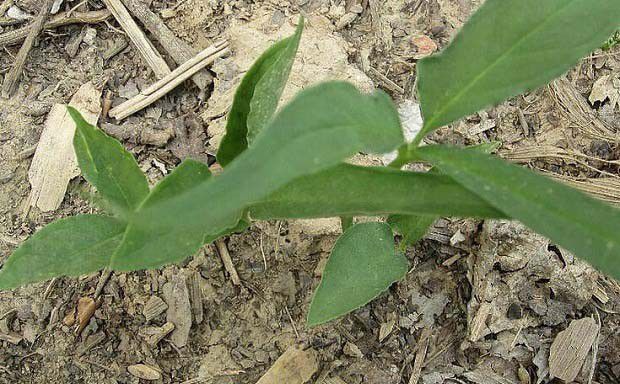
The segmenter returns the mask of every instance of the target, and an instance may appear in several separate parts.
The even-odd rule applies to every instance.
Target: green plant
[[[421,133],[410,143],[405,144],[397,112],[389,97],[380,91],[366,96],[345,82],[328,82],[307,89],[275,113],[301,37],[303,21],[294,36],[279,42],[262,55],[244,78],[236,94],[218,157],[225,170],[213,177],[205,164],[187,159],[152,190],[131,155],[118,142],[84,121],[77,111],[69,109],[77,127],[74,144],[82,174],[109,204],[112,215],[84,215],[56,221],[34,234],[17,249],[0,270],[0,288],[7,289],[61,275],[74,276],[108,268],[117,272],[156,268],[188,258],[205,243],[234,232],[242,231],[254,220],[327,217],[341,217],[345,232],[331,255],[308,315],[311,326],[326,322],[365,304],[406,274],[407,262],[394,243],[393,228],[409,243],[417,242],[438,216],[517,219],[614,277],[620,277],[617,258],[620,254],[620,211],[545,177],[492,156],[488,146],[464,149],[438,145],[419,146],[425,134],[501,100],[541,86],[558,76],[612,34],[620,17],[620,3],[616,0],[487,0],[442,54],[422,60],[418,66],[419,93],[425,122]],[[346,164],[344,160],[359,152],[385,153],[396,149],[399,154],[391,168],[363,167]],[[426,174],[398,170],[409,162],[427,162],[435,168]],[[387,223],[353,224],[353,216],[388,216]]]

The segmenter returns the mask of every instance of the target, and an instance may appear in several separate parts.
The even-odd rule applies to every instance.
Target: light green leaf
[[[423,133],[426,133],[507,98],[541,86],[564,73],[582,57],[600,46],[617,28],[620,20],[620,0],[487,0],[466,24],[447,49],[439,55],[427,58],[418,63],[418,84],[424,121]]]
[[[419,148],[418,155],[437,166],[443,172],[511,217],[519,220],[533,230],[541,234],[615,278],[620,278],[620,210],[571,188],[521,167],[514,165],[492,156],[456,148],[437,146]]]
[[[122,270],[129,270],[158,267],[164,264],[180,261],[194,253],[202,243],[204,233],[217,233],[236,226],[241,217],[241,212],[251,204],[262,199],[296,178],[332,167],[359,151],[380,153],[390,151],[404,141],[397,112],[388,96],[379,92],[372,95],[363,95],[349,83],[331,82],[310,88],[300,93],[289,105],[284,108],[256,139],[252,147],[245,151],[217,177],[212,178],[189,191],[155,207],[142,210],[132,218],[132,225],[115,257],[114,268]]]
[[[405,172],[383,167],[362,167],[346,164],[342,164],[321,172],[296,179],[266,198],[250,206],[250,216],[256,220],[333,217],[338,216],[374,216],[386,214],[412,214],[465,217],[497,218],[506,216],[482,199],[446,176],[422,173]]]
[[[314,326],[328,322],[348,313],[368,303],[406,275],[408,268],[408,261],[402,254],[396,253],[392,231],[388,224],[372,222],[354,225],[345,232],[337,242],[334,247],[323,272],[321,283],[316,291],[310,307],[307,322],[309,326]]]
[[[211,174],[207,165],[201,162],[191,159],[187,159],[180,164],[167,176],[156,185],[142,204],[140,208],[150,207],[183,193],[199,185],[210,178]]]
[[[247,149],[248,145],[269,121],[276,109],[289,76],[298,47],[303,29],[303,19],[300,19],[299,25],[294,35],[275,44],[271,47],[257,60],[246,74],[236,92],[232,107],[228,117],[226,132],[217,154],[218,161],[222,166],[226,166],[231,162],[241,153]]]
[[[0,289],[12,289],[28,283],[44,281],[51,278],[61,276],[76,276],[95,272],[107,266],[114,251],[120,243],[126,225],[113,217],[93,215],[81,215],[55,221],[37,232],[27,240],[9,257],[0,271]]]
[[[149,193],[148,183],[145,176],[138,166],[134,158],[118,141],[86,122],[78,111],[68,105],[68,110],[77,127],[74,138],[74,147],[80,168],[85,179],[107,200],[114,211],[122,217],[126,217],[138,207]]]
[[[426,235],[430,228],[437,220],[439,216],[427,215],[392,215],[388,217],[388,224],[390,224],[394,230],[401,234],[405,243],[412,245],[418,242]]]

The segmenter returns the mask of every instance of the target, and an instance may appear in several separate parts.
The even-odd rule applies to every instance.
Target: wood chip
[[[464,375],[468,380],[476,384],[515,384],[517,383],[509,379],[503,377],[489,370],[482,368],[473,371],[467,372]]]
[[[549,362],[550,376],[553,378],[558,378],[566,382],[573,382],[581,370],[584,362],[597,337],[599,331],[599,327],[596,321],[592,318],[579,319],[571,322],[567,329],[559,333],[551,345]]]
[[[152,347],[156,346],[161,340],[173,331],[175,327],[173,323],[167,321],[163,326],[159,327],[146,327],[139,330],[139,335],[144,338],[147,344]]]
[[[31,164],[28,175],[31,186],[31,191],[28,201],[28,207],[37,207],[44,212],[56,210],[63,201],[69,181],[80,174],[73,146],[73,138],[76,126],[67,111],[66,106],[57,103],[51,110],[48,116]],[[94,85],[90,82],[81,86],[68,104],[81,112],[87,122],[96,125],[101,109],[100,99],[101,95],[101,90],[96,89]]]
[[[127,367],[128,372],[132,375],[138,378],[149,381],[160,380],[162,377],[161,372],[159,369],[149,365],[143,364],[136,364]]]
[[[293,346],[286,351],[259,380],[256,384],[304,384],[310,380],[319,367],[318,364],[316,351],[312,349],[303,350],[297,347]]]
[[[201,324],[203,320],[203,312],[202,293],[200,283],[201,279],[202,279],[199,273],[195,271],[190,271],[187,278],[190,301],[194,323],[197,324]]]
[[[146,318],[147,322],[152,320],[157,317],[163,313],[168,309],[168,305],[160,298],[157,296],[152,296],[146,303],[143,309],[143,314]]]
[[[379,342],[383,342],[392,332],[395,326],[396,322],[394,319],[393,319],[381,324],[379,331]]]
[[[168,306],[166,317],[167,322],[172,322],[175,326],[170,339],[174,345],[180,348],[187,345],[192,321],[192,315],[188,289],[185,278],[182,274],[175,274],[163,287],[164,298]]]
[[[420,337],[414,363],[412,368],[412,372],[408,384],[417,384],[420,378],[422,370],[430,342],[431,335],[432,335],[430,328],[424,328]]]
[[[475,342],[479,340],[489,332],[488,327],[486,322],[488,317],[492,314],[492,307],[490,303],[484,302],[479,305],[480,306],[469,326],[469,341]]]

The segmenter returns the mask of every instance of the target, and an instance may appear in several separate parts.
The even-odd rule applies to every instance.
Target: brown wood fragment
[[[5,77],[1,90],[2,97],[9,98],[14,92],[17,86],[25,65],[27,57],[33,46],[35,41],[41,32],[49,15],[54,0],[44,0],[42,4],[39,12],[33,23],[23,44],[13,62],[13,65]]]
[[[152,347],[156,346],[161,340],[173,331],[175,327],[173,323],[167,321],[163,326],[159,327],[146,327],[139,330],[139,335],[144,338],[147,344]]]
[[[111,12],[144,59],[146,63],[153,71],[156,77],[160,79],[168,75],[171,71],[166,62],[156,50],[153,45],[146,37],[144,33],[133,19],[121,0],[103,0],[104,3]]]
[[[147,322],[152,320],[163,313],[168,309],[168,305],[160,298],[157,296],[152,296],[146,303],[143,309],[143,314],[146,318]]]
[[[475,342],[479,340],[488,333],[488,327],[486,322],[488,318],[492,312],[492,307],[490,303],[484,302],[480,304],[480,305],[475,315],[470,324],[469,329],[469,341]]]
[[[44,29],[47,30],[54,29],[62,26],[81,23],[88,24],[100,23],[108,19],[111,15],[110,11],[106,9],[102,10],[85,12],[66,12],[56,15],[45,23]],[[28,35],[33,25],[29,25],[24,27],[9,31],[0,35],[0,47],[13,45],[22,42]]]
[[[175,326],[170,339],[175,346],[179,348],[186,346],[188,341],[190,330],[192,323],[192,317],[191,306],[189,300],[189,294],[185,278],[182,274],[174,274],[171,278],[163,287],[164,298],[168,306],[166,318],[167,322],[172,322]]]
[[[232,283],[237,286],[241,285],[241,280],[239,276],[233,263],[226,244],[224,239],[217,239],[215,243],[218,253],[226,270],[230,276]]]
[[[424,328],[421,335],[419,340],[411,375],[408,384],[417,384],[420,378],[422,370],[430,342],[431,334],[431,328]]]
[[[200,285],[200,280],[201,278],[199,273],[195,271],[191,271],[188,275],[187,279],[190,301],[194,323],[198,324],[202,323],[203,319],[203,312],[202,293]]]
[[[551,345],[549,361],[550,378],[558,378],[566,382],[573,382],[581,370],[584,362],[597,337],[599,331],[599,327],[596,321],[592,318],[584,318],[579,320],[575,320],[571,322],[567,329],[559,333]]]
[[[294,346],[286,350],[272,366],[259,380],[256,384],[303,384],[309,381],[318,369],[317,353],[312,349],[303,350]]]
[[[52,108],[47,118],[28,173],[31,186],[31,190],[28,200],[28,207],[37,207],[44,212],[56,210],[62,203],[69,181],[80,174],[73,146],[73,138],[76,128],[75,124],[69,115],[65,106],[57,103]],[[89,82],[81,86],[68,104],[81,112],[86,121],[93,125],[97,123],[101,109],[100,103],[101,91],[95,88],[93,84]]]
[[[159,16],[150,10],[146,2],[138,0],[124,0],[123,2],[129,10],[144,26],[161,45],[163,48],[178,65],[182,64],[198,54],[198,51],[174,34],[159,17]],[[192,80],[200,90],[205,90],[213,81],[212,75],[205,70],[202,70],[193,75]]]
[[[162,97],[199,71],[216,60],[216,59],[225,55],[229,52],[229,44],[225,41],[216,43],[212,46],[207,48],[191,59],[181,65],[169,74],[138,94],[134,97],[109,111],[109,116],[121,120],[146,107],[153,103]]]
[[[150,381],[160,380],[162,378],[161,371],[157,368],[149,365],[143,364],[136,364],[127,367],[128,372],[132,375],[140,379]]]

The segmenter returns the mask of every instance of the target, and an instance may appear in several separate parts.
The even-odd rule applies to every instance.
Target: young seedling
[[[424,120],[423,130],[410,144],[404,141],[398,114],[390,98],[380,91],[366,96],[346,82],[328,82],[304,90],[276,113],[300,41],[303,21],[294,35],[269,48],[246,74],[238,90],[228,119],[227,132],[217,156],[225,171],[213,177],[205,164],[187,159],[150,191],[146,180],[132,156],[118,142],[84,121],[76,110],[69,110],[77,125],[74,146],[82,174],[109,205],[110,215],[83,215],[57,221],[38,231],[12,254],[0,271],[0,289],[8,289],[62,275],[75,276],[100,270],[129,271],[159,267],[189,258],[204,244],[234,232],[242,231],[254,220],[330,217],[341,217],[345,231],[331,254],[309,311],[308,323],[312,326],[328,322],[367,303],[405,275],[408,263],[394,243],[393,230],[400,232],[409,244],[418,241],[437,217],[515,218],[617,279],[620,275],[617,259],[620,254],[620,211],[555,181],[490,155],[491,147],[458,148],[439,145],[419,146],[426,134],[486,107],[548,83],[606,40],[616,30],[620,12],[618,0],[487,0],[443,53],[418,62],[418,88]],[[357,152],[384,153],[396,149],[399,154],[391,167],[361,167],[344,163]],[[401,166],[413,162],[428,162],[434,168],[427,173],[400,171]],[[386,223],[353,224],[353,216],[387,216]]]

